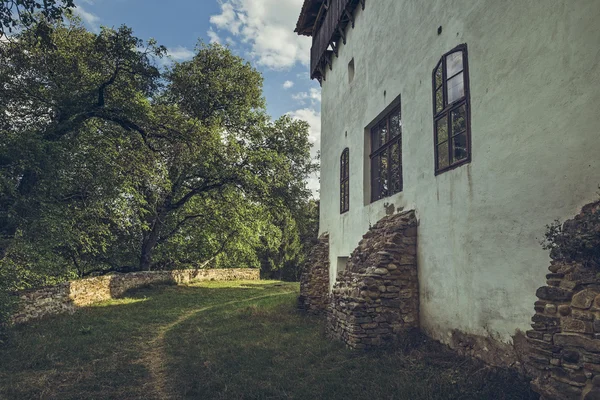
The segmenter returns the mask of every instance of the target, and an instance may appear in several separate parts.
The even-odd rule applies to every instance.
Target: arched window
[[[346,213],[349,209],[349,149],[345,148],[342,153],[340,160],[340,213]]]
[[[467,53],[467,44],[462,44],[443,56],[433,71],[433,102],[435,158],[435,171],[436,175],[471,161],[470,104],[469,83]]]

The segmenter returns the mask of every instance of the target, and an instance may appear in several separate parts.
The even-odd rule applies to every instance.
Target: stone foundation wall
[[[530,346],[528,370],[535,378],[532,383],[532,388],[541,395],[543,399],[583,399],[587,400],[600,399],[600,271],[576,262],[570,262],[555,256],[549,268],[550,272],[547,276],[547,285],[538,289],[536,293],[539,300],[535,302],[535,314],[532,319],[532,329],[526,332]],[[581,218],[587,213],[599,212],[600,202],[584,208],[579,216],[572,220],[565,222],[562,229],[581,229],[585,232],[588,228]]]
[[[414,210],[385,217],[374,225],[363,237],[357,248],[353,252],[347,265],[347,269],[339,275],[333,289],[330,303],[328,307],[327,330],[330,336],[343,341],[351,348],[367,348],[384,345],[393,342],[400,333],[419,327],[419,297],[416,252],[417,248],[417,222]]]
[[[305,272],[302,274],[300,284],[300,295],[298,299],[298,308],[304,311],[315,314],[320,314],[325,312],[329,298],[329,238],[328,234],[323,234],[311,251]]]
[[[122,296],[128,290],[150,284],[165,283],[181,284],[193,281],[220,280],[260,280],[260,271],[256,269],[211,269],[195,270],[188,270],[139,272],[124,274],[115,274],[72,281],[53,286],[30,291],[24,291],[17,294],[19,298],[16,312],[12,318],[12,323],[18,324],[50,315],[75,311],[75,309]]]

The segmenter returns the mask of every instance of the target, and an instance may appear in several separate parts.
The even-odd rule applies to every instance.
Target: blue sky
[[[136,36],[142,39],[153,38],[168,48],[171,56],[175,61],[183,61],[192,57],[194,48],[199,39],[209,42],[218,42],[228,46],[237,54],[251,62],[264,75],[264,91],[269,112],[274,119],[288,112],[292,117],[305,120],[311,124],[311,141],[315,144],[313,155],[320,144],[320,88],[317,82],[309,79],[308,67],[311,39],[304,37],[299,37],[293,31],[304,0],[172,0],[168,2],[152,0],[75,0],[76,12],[90,30],[98,31],[100,26],[117,27],[124,24],[132,28]],[[314,190],[317,186],[317,178],[309,180],[309,186]]]

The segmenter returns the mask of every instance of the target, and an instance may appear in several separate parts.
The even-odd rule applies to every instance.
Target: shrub
[[[10,316],[12,315],[16,302],[16,297],[12,294],[16,287],[17,279],[13,269],[7,263],[0,260],[0,346],[5,340],[6,329]]]
[[[547,227],[545,235],[545,240],[542,244],[544,248],[550,250],[550,255],[552,259],[561,261],[576,262],[586,267],[600,269],[600,200],[584,207],[581,213],[573,219],[567,221],[563,224],[557,221]]]

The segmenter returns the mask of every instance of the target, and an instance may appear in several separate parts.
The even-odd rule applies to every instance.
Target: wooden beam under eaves
[[[352,23],[352,27],[354,30],[355,26],[355,22],[353,14],[346,9],[345,8],[344,12],[349,21],[353,22]]]
[[[337,28],[340,35],[343,41],[344,46],[346,43],[346,39],[344,31],[341,26],[338,26]]]

